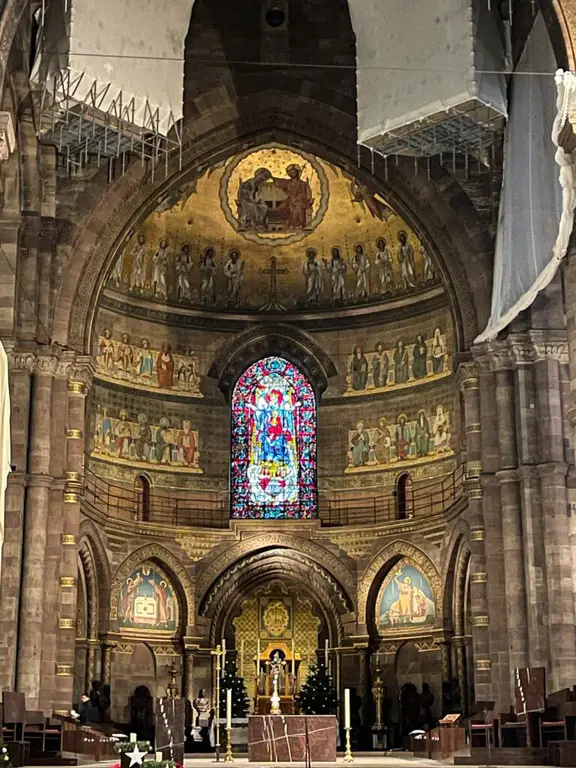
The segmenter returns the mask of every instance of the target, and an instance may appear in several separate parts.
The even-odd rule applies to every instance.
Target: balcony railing
[[[85,480],[84,502],[88,507],[113,519],[183,527],[228,528],[230,519],[230,507],[228,495],[224,492],[174,491],[144,486],[138,489],[110,481],[86,469]],[[461,465],[452,473],[426,485],[408,486],[399,499],[397,491],[371,495],[362,494],[359,490],[340,492],[338,498],[330,498],[323,494],[319,495],[318,516],[324,526],[367,525],[378,525],[411,518],[421,519],[444,513],[465,495],[464,469]]]

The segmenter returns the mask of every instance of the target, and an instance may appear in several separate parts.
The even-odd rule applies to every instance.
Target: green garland
[[[137,747],[140,752],[145,752],[147,753],[151,751],[151,745],[150,741],[137,741],[135,742],[119,742],[115,743],[114,747],[114,751],[118,754],[123,754],[131,751]]]

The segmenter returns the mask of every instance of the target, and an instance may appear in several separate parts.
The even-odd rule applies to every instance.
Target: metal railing
[[[230,506],[228,494],[224,492],[179,491],[143,486],[139,489],[111,481],[96,474],[87,468],[85,474],[84,502],[88,507],[113,519],[183,527],[196,527],[222,529],[230,525]],[[369,496],[355,490],[342,493],[338,499],[329,498],[324,494],[320,494],[318,504],[318,516],[324,526],[377,525],[404,519],[423,518],[443,513],[464,496],[464,467],[460,466],[452,473],[427,485],[408,486],[400,499],[397,490]]]

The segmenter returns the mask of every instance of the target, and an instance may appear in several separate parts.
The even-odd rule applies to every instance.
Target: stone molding
[[[29,350],[7,349],[9,370],[13,372],[17,371],[69,380],[69,391],[74,394],[86,394],[92,383],[96,368],[94,359],[89,355],[80,355],[70,351],[61,352],[60,348],[33,351]]]
[[[567,335],[566,331],[544,330],[531,330],[522,334],[511,334],[504,340],[484,343],[474,346],[471,351],[480,373],[490,373],[498,371],[514,369],[524,365],[531,365],[541,360],[548,359],[556,360],[561,364],[569,364]]]
[[[429,581],[436,600],[437,617],[442,615],[443,607],[443,595],[441,578],[436,566],[424,551],[405,541],[397,540],[383,547],[374,557],[363,573],[358,586],[358,620],[360,624],[368,624],[370,617],[367,616],[368,598],[370,592],[385,567],[400,556],[411,560],[422,570]]]
[[[466,390],[473,390],[478,389],[478,373],[476,364],[473,361],[460,363],[456,372],[456,378],[459,389],[463,392]]]

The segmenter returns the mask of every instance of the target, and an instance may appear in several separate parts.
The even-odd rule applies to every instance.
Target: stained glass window
[[[266,357],[253,364],[241,375],[234,389],[232,403],[231,497],[233,518],[312,518],[316,516],[316,398],[310,383],[298,368],[280,357]]]

